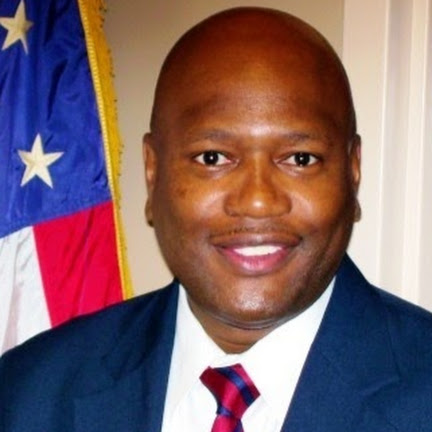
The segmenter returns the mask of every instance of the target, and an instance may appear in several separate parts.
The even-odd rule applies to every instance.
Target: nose
[[[225,202],[225,210],[228,215],[240,217],[261,218],[277,217],[289,212],[291,209],[291,202],[287,182],[281,178],[283,175],[273,161],[267,160],[264,158],[256,157],[249,161],[243,163],[234,171],[229,193]]]

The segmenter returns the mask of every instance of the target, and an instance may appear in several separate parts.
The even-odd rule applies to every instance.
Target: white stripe
[[[0,353],[20,343],[51,326],[46,303],[37,255],[36,246],[32,228],[25,228],[0,240]]]

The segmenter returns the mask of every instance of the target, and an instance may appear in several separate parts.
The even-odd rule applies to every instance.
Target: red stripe
[[[50,318],[53,326],[57,325],[77,315],[92,312],[122,300],[122,292],[117,253],[113,209],[112,202],[107,202],[84,211],[37,225],[34,230],[40,266]]]
[[[260,392],[258,390],[250,377],[242,366],[241,364],[235,364],[231,366],[240,376],[246,384],[250,393],[254,400],[258,398],[260,396]]]
[[[227,377],[218,371],[223,368],[214,368],[208,367],[202,374],[200,378],[201,380],[213,394],[218,402],[220,404],[231,413],[236,418],[240,419],[248,407],[248,406],[244,400],[238,387]],[[231,367],[227,367],[224,369],[228,369]]]

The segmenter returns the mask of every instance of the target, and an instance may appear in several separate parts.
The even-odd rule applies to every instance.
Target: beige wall
[[[320,30],[329,40],[340,54],[342,50],[343,30],[343,0],[269,0],[265,1],[215,0],[107,0],[108,10],[105,27],[107,36],[113,55],[120,127],[125,148],[123,156],[123,170],[121,185],[123,197],[122,208],[132,276],[135,292],[139,293],[156,288],[168,282],[171,278],[160,256],[152,231],[145,223],[143,213],[145,194],[142,165],[141,144],[142,135],[147,130],[154,86],[159,68],[164,57],[171,46],[184,31],[198,21],[216,11],[240,5],[255,5],[276,8],[292,13],[304,19]]]
[[[361,223],[357,224],[350,248],[350,253],[371,282],[422,306],[432,310],[432,291],[429,286],[432,276],[432,225],[430,221],[432,210],[432,145],[432,0],[344,0],[344,27],[343,60],[349,74],[358,116],[358,127],[363,139],[362,176],[360,195],[363,212]]]

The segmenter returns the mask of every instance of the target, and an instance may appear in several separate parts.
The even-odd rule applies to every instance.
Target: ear
[[[357,195],[361,178],[361,138],[357,133],[351,141],[349,145],[349,152],[351,171],[351,176],[353,184],[354,190]]]
[[[146,133],[143,138],[143,155],[145,174],[145,178],[147,190],[147,199],[145,205],[145,215],[147,222],[151,226],[153,226],[153,211],[152,206],[154,190],[157,172],[157,157],[155,149],[154,137],[150,133]]]
[[[356,196],[354,220],[357,222],[361,219],[361,207],[359,201],[357,197],[361,178],[361,138],[357,133],[351,142],[349,152],[351,171],[351,175],[354,192]]]

